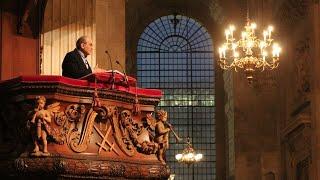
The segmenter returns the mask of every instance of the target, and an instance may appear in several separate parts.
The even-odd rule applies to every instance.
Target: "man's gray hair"
[[[81,36],[76,42],[76,48],[80,50],[81,49],[81,45],[82,43],[86,43],[88,38],[87,36]]]

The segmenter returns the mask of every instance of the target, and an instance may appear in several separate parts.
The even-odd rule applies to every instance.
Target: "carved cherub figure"
[[[47,136],[51,135],[52,130],[49,124],[51,123],[52,119],[52,113],[54,109],[59,108],[57,103],[52,104],[46,109],[45,110],[46,98],[42,96],[38,96],[37,98],[36,96],[36,108],[34,109],[34,113],[31,120],[30,121],[30,132],[31,130],[34,146],[34,147],[33,151],[31,155],[38,156],[46,156],[50,155],[47,148]]]
[[[159,149],[157,153],[158,160],[164,164],[165,164],[165,153],[166,151],[169,147],[169,134],[171,130],[170,126],[172,126],[168,123],[166,123],[167,119],[167,112],[163,110],[158,110],[156,113],[156,117],[157,121],[155,125],[155,143],[156,141],[159,145]]]

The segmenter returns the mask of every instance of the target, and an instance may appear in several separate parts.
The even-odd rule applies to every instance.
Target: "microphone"
[[[123,67],[117,59],[116,62],[120,67],[124,75],[124,81],[125,81],[127,86],[129,86],[128,78],[127,77],[126,72]]]
[[[106,49],[105,53],[108,55],[110,66],[111,66],[112,74],[112,89],[114,89],[115,77],[112,63],[111,57],[108,51]]]

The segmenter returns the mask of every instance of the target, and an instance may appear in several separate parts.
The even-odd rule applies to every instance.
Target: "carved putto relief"
[[[49,156],[50,154],[48,151],[47,145],[48,143],[47,139],[49,136],[53,138],[56,142],[60,143],[61,142],[59,137],[58,134],[55,129],[52,129],[50,125],[52,121],[53,113],[58,111],[60,107],[59,103],[55,103],[51,104],[46,107],[45,108],[46,103],[46,99],[44,96],[40,96],[36,98],[36,106],[32,113],[33,113],[32,118],[28,123],[28,129],[29,127],[31,133],[34,146],[34,148],[31,154],[33,156]]]

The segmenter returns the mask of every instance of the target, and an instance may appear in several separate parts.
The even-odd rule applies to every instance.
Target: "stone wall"
[[[281,81],[284,85],[279,88],[283,91],[281,98],[283,103],[281,106],[282,116],[279,126],[281,133],[281,153],[282,177],[289,179],[318,179],[319,175],[317,151],[319,151],[317,140],[319,137],[317,132],[319,131],[317,110],[320,102],[316,99],[318,88],[314,85],[317,81],[318,72],[314,71],[313,67],[317,67],[317,62],[319,58],[319,37],[319,13],[319,2],[304,0],[299,1],[287,0],[278,4],[278,8],[274,15],[274,19],[276,19],[281,31],[281,40],[284,44],[285,56],[284,54]],[[312,150],[316,150],[316,153],[312,153]]]

